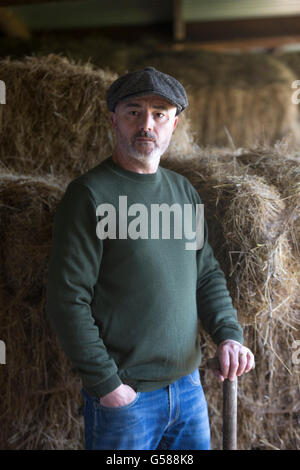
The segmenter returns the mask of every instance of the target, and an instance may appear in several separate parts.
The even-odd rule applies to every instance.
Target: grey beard
[[[154,148],[150,154],[146,154],[142,152],[137,150],[131,142],[126,142],[126,139],[120,132],[119,137],[119,146],[123,154],[126,155],[126,154],[144,164],[147,164],[159,160],[162,154],[167,150],[170,140],[164,143],[163,148],[157,147],[156,143]],[[149,137],[148,132],[141,132],[139,136],[145,137]],[[117,135],[118,137],[118,130]]]
[[[155,147],[153,151],[150,154],[146,155],[143,153],[137,150],[132,146],[131,145],[130,152],[130,156],[142,162],[148,162],[158,159],[156,158],[160,158],[161,154],[160,149],[157,147]]]

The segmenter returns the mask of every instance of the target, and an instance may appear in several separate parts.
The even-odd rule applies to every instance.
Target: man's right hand
[[[100,404],[104,406],[111,407],[119,407],[124,406],[132,402],[135,398],[137,394],[136,391],[126,384],[122,384],[111,392],[107,394],[100,398]]]

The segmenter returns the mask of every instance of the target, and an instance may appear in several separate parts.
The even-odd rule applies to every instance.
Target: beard
[[[121,133],[119,129],[117,131],[117,138],[120,150],[121,150],[122,154],[127,155],[143,163],[150,163],[159,160],[162,154],[164,153],[168,146],[171,138],[171,136],[162,143],[160,147],[158,144],[155,135],[149,132],[140,132],[136,134],[130,139],[125,135]],[[144,137],[148,138],[152,140],[151,142],[142,142],[137,140],[138,137]]]

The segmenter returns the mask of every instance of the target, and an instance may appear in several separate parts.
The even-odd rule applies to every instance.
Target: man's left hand
[[[254,355],[249,349],[238,342],[233,340],[226,340],[218,345],[216,353],[216,358],[218,359],[219,367],[214,369],[213,370],[214,375],[219,378],[219,380],[223,381],[228,378],[232,382],[236,376],[240,376],[245,373],[249,372],[251,369],[255,367]]]

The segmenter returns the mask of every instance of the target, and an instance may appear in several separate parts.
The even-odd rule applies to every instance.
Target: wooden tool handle
[[[237,377],[232,381],[227,380],[229,379],[225,379],[223,383],[223,450],[237,450]]]
[[[223,385],[223,450],[237,450],[237,378],[235,378],[234,381],[230,381],[227,379],[224,380]],[[215,356],[214,358],[207,360],[207,366],[211,369],[219,369],[219,364],[218,360]]]

